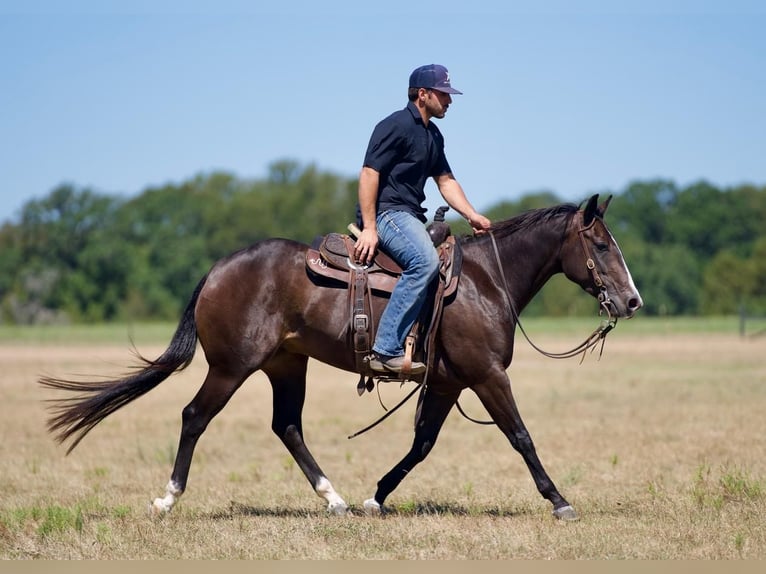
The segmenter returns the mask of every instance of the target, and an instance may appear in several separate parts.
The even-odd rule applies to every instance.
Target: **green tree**
[[[756,218],[746,212],[753,207],[745,203],[746,195],[735,191],[723,191],[703,181],[685,188],[680,194],[671,214],[672,220],[669,237],[670,242],[686,245],[699,257],[709,260],[720,250],[731,249],[743,254],[756,238],[763,228],[762,222],[756,225]]]
[[[752,290],[748,295],[744,303],[745,309],[750,312],[757,313],[766,313],[766,234],[755,242],[752,253],[747,263],[752,280]]]
[[[89,189],[78,190],[73,185],[61,185],[53,190],[49,196],[41,200],[30,202],[23,208],[18,233],[19,252],[24,263],[14,280],[13,297],[5,299],[6,305],[13,303],[15,316],[31,322],[51,320],[63,313],[76,320],[90,318],[99,320],[108,318],[90,308],[99,304],[94,295],[98,287],[82,272],[82,260],[97,236],[110,227],[119,202],[114,198],[99,194]]]
[[[195,285],[216,260],[261,239],[280,236],[309,243],[316,236],[332,231],[343,232],[355,216],[357,179],[345,177],[288,159],[273,162],[265,179],[243,180],[225,171],[199,175],[180,183],[147,189],[127,202],[68,184],[55,187],[47,197],[26,203],[18,223],[0,227],[0,320],[20,322],[73,321],[98,321],[122,318],[176,318]],[[766,309],[766,187],[747,185],[722,190],[702,180],[681,190],[668,180],[633,181],[622,193],[615,193],[607,218],[645,302],[644,314],[731,313],[739,303],[756,312]],[[555,316],[593,313],[594,300],[562,278],[556,276],[539,294],[525,312]],[[503,201],[484,211],[493,221],[505,220],[527,210],[562,203],[552,191],[528,193],[515,201]],[[471,234],[468,224],[452,212],[446,214],[456,235]]]
[[[744,306],[755,290],[755,284],[754,267],[731,251],[725,250],[716,254],[704,270],[702,287],[700,299],[700,310],[706,314],[735,314]]]
[[[620,243],[624,257],[644,302],[642,312],[651,315],[686,315],[696,313],[701,279],[701,267],[689,249],[682,245],[672,245],[655,246],[642,241],[633,240]]]
[[[224,201],[222,197],[212,194],[206,186],[204,180],[197,179],[178,186],[172,185],[147,190],[138,197],[126,203],[120,211],[113,234],[114,238],[127,242],[134,251],[134,275],[128,278],[127,288],[131,294],[131,311],[137,313],[142,309],[156,317],[169,318],[177,316],[197,282],[208,271],[213,259],[207,248],[207,239],[210,227],[206,214],[214,213]]]
[[[607,217],[611,229],[621,238],[634,236],[648,244],[662,244],[668,241],[669,228],[672,224],[670,220],[670,213],[679,193],[674,183],[669,180],[637,181],[630,183],[624,191],[611,203]]]

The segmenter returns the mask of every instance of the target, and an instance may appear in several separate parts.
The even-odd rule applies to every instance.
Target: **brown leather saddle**
[[[429,229],[440,259],[439,279],[435,289],[433,304],[429,306],[431,317],[422,317],[417,321],[405,343],[405,366],[399,374],[387,375],[372,371],[369,366],[369,357],[372,352],[371,347],[376,331],[371,302],[373,295],[385,297],[390,296],[402,272],[401,267],[383,251],[378,250],[371,264],[361,265],[355,260],[354,251],[355,238],[347,234],[333,233],[316,238],[306,253],[306,266],[309,276],[315,284],[325,286],[331,285],[347,289],[350,303],[349,332],[355,355],[357,371],[361,376],[358,388],[360,394],[375,387],[372,377],[387,380],[410,380],[424,375],[411,376],[407,368],[416,350],[427,359],[445,301],[457,291],[462,261],[462,254],[459,244],[450,233],[446,223],[441,223],[438,232],[434,232],[436,220]],[[422,345],[416,345],[419,339],[425,340]]]

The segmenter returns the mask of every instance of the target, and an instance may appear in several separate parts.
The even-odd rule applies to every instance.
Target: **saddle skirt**
[[[347,234],[332,233],[316,238],[306,253],[306,267],[315,282],[321,283],[321,278],[328,278],[348,285],[352,283],[354,274],[365,271],[369,288],[382,294],[391,294],[402,272],[401,267],[386,253],[378,250],[371,264],[362,265],[354,260],[354,239]],[[456,291],[459,278],[462,259],[459,245],[451,234],[439,245],[435,247],[439,253],[440,265],[440,278],[444,283],[444,297],[448,297]]]

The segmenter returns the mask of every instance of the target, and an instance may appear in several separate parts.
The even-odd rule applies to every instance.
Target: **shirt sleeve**
[[[434,166],[431,173],[430,172],[430,177],[435,177],[440,176],[446,174],[452,173],[452,170],[442,149],[439,159]]]
[[[379,172],[387,172],[394,166],[398,158],[401,141],[401,130],[398,130],[395,122],[388,120],[384,120],[377,124],[371,136],[365,156],[363,166],[372,168]]]
[[[438,146],[438,154],[430,172],[428,177],[435,177],[453,172],[447,160],[444,149],[444,140],[442,134],[435,125],[434,127],[433,139],[434,144]]]

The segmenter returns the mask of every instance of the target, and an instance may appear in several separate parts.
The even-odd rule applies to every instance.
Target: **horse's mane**
[[[505,220],[498,221],[493,223],[490,230],[499,238],[515,233],[524,231],[562,216],[570,217],[580,208],[576,205],[567,203],[549,207],[529,210]],[[464,240],[470,240],[472,236],[466,236]]]

